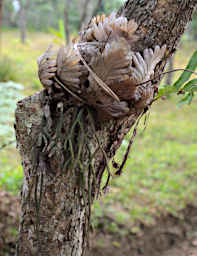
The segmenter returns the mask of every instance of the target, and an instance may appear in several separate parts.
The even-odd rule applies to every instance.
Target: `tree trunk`
[[[26,14],[28,6],[25,6],[21,0],[18,0],[19,6],[20,6],[19,13],[19,24],[18,22],[20,33],[20,38],[22,43],[25,44],[26,42],[26,17],[27,19],[26,15],[28,14]]]
[[[24,172],[24,177],[22,191],[22,203],[20,229],[16,255],[24,256],[28,255],[35,256],[53,255],[78,256],[84,255],[87,246],[91,203],[99,194],[102,175],[107,165],[107,160],[112,158],[119,147],[124,137],[144,110],[135,110],[129,117],[96,123],[94,127],[88,118],[88,110],[73,106],[65,96],[60,102],[50,98],[45,91],[26,98],[18,103],[16,113],[16,130],[17,144],[21,155]],[[150,0],[138,1],[128,0],[119,12],[129,19],[134,19],[138,25],[138,41],[133,47],[133,51],[141,51],[146,48],[166,44],[168,50],[165,58],[157,67],[158,74],[164,69],[167,59],[174,52],[187,24],[191,19],[193,11],[197,5],[197,0]],[[49,156],[41,144],[48,145],[51,149],[53,140],[56,140],[56,148]],[[70,149],[65,152],[61,146],[66,143],[70,145]],[[84,135],[88,138],[86,146],[82,147],[80,142],[84,140]],[[80,150],[82,157],[81,163],[76,153]],[[77,152],[75,146],[69,144],[71,140],[79,147]],[[83,124],[79,121],[77,126],[73,120],[84,120]],[[67,164],[62,160],[69,155]],[[82,162],[84,167],[83,171],[79,168]],[[74,155],[76,162],[70,160]],[[94,162],[91,160],[94,153]]]
[[[100,10],[101,12],[105,10],[104,9],[103,0],[98,0],[97,4],[93,12],[92,16],[96,16],[97,15]]]
[[[90,0],[85,0],[82,13],[81,20],[79,26],[79,30],[81,30],[86,20],[87,15],[88,11],[88,6],[90,2]]]
[[[59,13],[58,2],[60,1],[56,0],[51,0],[51,5],[54,10],[55,10],[53,14],[55,19],[58,21],[59,19]]]
[[[3,14],[3,0],[0,0],[0,54],[1,52],[1,36],[2,30],[1,32],[2,25],[2,21],[3,17],[2,12]]]
[[[65,30],[66,42],[67,46],[70,42],[70,34],[69,19],[69,12],[70,4],[70,0],[66,0],[66,4],[64,10],[64,26]]]
[[[0,30],[2,26],[2,18],[3,4],[3,0],[0,0]]]

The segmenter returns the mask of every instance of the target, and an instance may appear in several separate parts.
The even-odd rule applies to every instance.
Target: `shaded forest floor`
[[[197,208],[191,206],[187,206],[181,213],[183,217],[182,219],[174,217],[170,214],[164,217],[160,217],[157,221],[153,227],[147,227],[142,224],[141,227],[141,234],[139,235],[133,234],[131,233],[125,236],[121,236],[115,233],[111,233],[107,231],[101,230],[96,231],[92,238],[91,250],[87,254],[87,256],[127,256],[125,255],[138,256],[197,256]],[[121,226],[122,229],[126,228],[125,226]]]
[[[126,255],[137,256],[197,256],[197,208],[192,205],[188,206],[180,212],[179,217],[175,217],[170,214],[164,217],[159,217],[153,226],[149,227],[142,224],[140,226],[140,232],[136,234],[130,232],[125,235],[120,233],[111,232],[105,228],[103,217],[100,220],[100,228],[96,230],[91,234],[90,245],[91,249],[87,252],[86,256],[122,256]],[[0,256],[14,256],[14,249],[16,241],[17,228],[19,221],[18,217],[19,215],[19,198],[3,191],[0,191],[0,238]],[[125,225],[122,225],[118,228],[123,231],[128,229]]]

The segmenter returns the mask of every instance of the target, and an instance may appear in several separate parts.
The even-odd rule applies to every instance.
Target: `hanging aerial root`
[[[131,147],[133,144],[135,138],[137,134],[138,127],[141,119],[146,112],[145,110],[138,118],[134,127],[132,135],[130,139],[129,138],[129,143],[126,151],[124,155],[122,163],[121,162],[120,166],[114,162],[113,164],[117,166],[118,168],[118,169],[115,173],[115,175],[119,175],[119,177],[122,173],[124,167],[128,158],[131,148]]]

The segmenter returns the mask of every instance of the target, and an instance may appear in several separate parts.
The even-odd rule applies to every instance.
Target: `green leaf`
[[[63,39],[58,38],[56,37],[53,41],[53,43],[57,45],[62,46],[63,42]]]
[[[192,79],[194,80],[189,81],[183,88],[182,90],[186,92],[192,92],[197,91],[197,79]]]
[[[63,39],[61,32],[52,28],[49,28],[49,32],[59,38]]]
[[[187,80],[191,77],[192,73],[187,71],[184,71],[179,78],[173,85],[173,87],[177,88],[176,89],[176,90],[180,89]],[[190,60],[186,68],[188,70],[194,71],[197,67],[197,51],[195,51]]]
[[[159,91],[157,97],[158,98],[159,98],[163,96],[167,96],[177,91],[176,90],[176,89],[172,87],[174,86],[168,85],[163,85],[165,86],[161,86],[159,87]]]
[[[58,25],[59,23],[59,31],[61,35],[61,38],[65,40],[65,33],[64,24],[63,20],[59,20]]]
[[[58,38],[63,39],[65,42],[65,35],[64,24],[63,20],[59,20],[58,24],[59,26],[59,30],[57,30],[53,28],[49,27],[51,28],[48,28],[49,32],[54,35]]]
[[[189,105],[192,101],[194,94],[195,93],[191,92],[189,93],[178,102],[177,106],[180,107],[184,104],[188,104]]]

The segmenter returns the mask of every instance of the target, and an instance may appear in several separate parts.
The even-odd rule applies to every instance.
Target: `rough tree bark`
[[[61,145],[59,152],[54,154],[50,157],[45,155],[39,148],[40,143],[36,143],[40,138],[40,130],[46,128],[47,126],[52,135],[56,129],[56,124],[60,115],[62,115],[62,132],[65,138],[67,138],[72,125],[74,113],[74,108],[65,97],[63,105],[57,102],[50,105],[50,112],[45,103],[50,100],[45,91],[43,91],[30,97],[26,98],[18,103],[16,113],[16,133],[18,148],[21,155],[24,172],[24,177],[22,191],[22,201],[21,218],[18,243],[16,255],[20,256],[33,255],[46,255],[79,256],[84,255],[85,249],[87,245],[90,208],[91,203],[99,192],[100,180],[105,169],[106,165],[106,158],[111,159],[121,144],[124,137],[142,113],[143,109],[134,111],[130,117],[125,117],[120,120],[113,120],[99,123],[95,131],[88,122],[84,128],[84,133],[88,135],[89,144],[83,149],[83,161],[88,164],[82,175],[73,165],[73,171],[63,171],[62,166],[62,155],[66,153],[61,151]],[[133,47],[134,51],[141,51],[146,48],[154,48],[155,45],[167,45],[166,57],[156,68],[157,72],[156,76],[162,72],[165,66],[167,59],[175,51],[180,38],[184,31],[187,24],[191,19],[193,11],[197,5],[197,0],[147,0],[139,1],[128,0],[123,7],[119,10],[119,14],[125,15],[129,20],[134,18],[138,25],[137,33],[139,38],[137,43]],[[101,152],[96,155],[94,164],[95,168],[95,176],[91,172],[90,163],[87,162],[88,156],[87,147],[92,152],[99,146],[95,134],[99,140],[106,155]],[[50,134],[46,134],[43,140],[50,140]],[[91,195],[88,195],[88,188],[92,185]],[[80,190],[81,182],[85,190]],[[80,133],[76,136],[83,136]]]

